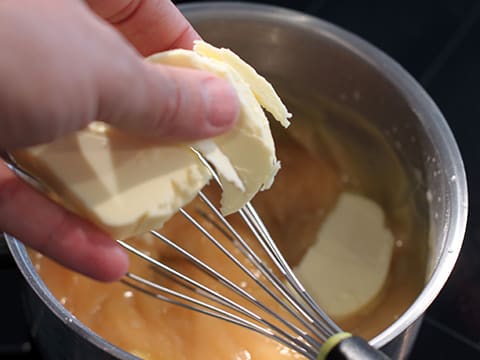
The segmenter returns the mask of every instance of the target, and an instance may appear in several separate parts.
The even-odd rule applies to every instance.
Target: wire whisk
[[[194,206],[195,215],[191,210],[180,209],[179,213],[203,236],[229,260],[269,298],[275,302],[276,308],[269,305],[223,273],[198,257],[185,247],[156,230],[152,230],[150,234],[213,279],[219,286],[228,291],[220,291],[184,273],[167,262],[155,258],[139,249],[129,241],[117,240],[118,243],[134,255],[147,262],[159,277],[154,280],[164,278],[168,280],[165,284],[131,272],[127,273],[122,282],[134,289],[160,300],[237,325],[268,337],[299,353],[308,359],[347,360],[374,359],[382,360],[389,359],[383,353],[373,348],[363,339],[345,332],[326,314],[302,285],[281,253],[253,206],[249,203],[237,212],[251,235],[246,239],[221,212],[204,192],[199,192],[198,197],[203,206]],[[47,191],[40,181],[20,167],[9,154],[2,152],[0,156],[8,166],[12,170],[24,180],[41,191]],[[214,170],[201,154],[197,153],[200,159],[209,169],[216,183],[220,186],[220,181]],[[240,299],[250,305],[241,304]],[[220,236],[228,242],[219,240]],[[247,240],[254,239],[253,243]]]
[[[273,308],[217,269],[207,263],[188,250],[158,231],[152,230],[151,235],[173,250],[227,290],[230,295],[213,288],[167,264],[144,253],[129,242],[118,240],[119,244],[135,255],[146,261],[161,275],[176,285],[175,289],[129,271],[122,281],[130,287],[163,301],[237,325],[268,337],[310,359],[387,359],[384,354],[372,348],[363,340],[346,333],[326,314],[302,285],[281,253],[253,206],[249,203],[237,213],[252,235],[247,238],[241,234],[221,212],[203,191],[197,195],[204,205],[195,207],[193,211],[179,210],[180,214],[206,238],[267,296],[277,304],[278,308]],[[210,170],[216,183],[220,186],[220,182],[215,172],[201,155],[197,154],[201,160]],[[235,254],[229,246],[219,239],[220,235],[237,250]],[[237,299],[245,299],[250,306],[246,306]],[[264,257],[259,256],[259,250],[263,251]],[[253,244],[248,239],[254,239],[257,245]],[[211,229],[215,229],[216,237]]]

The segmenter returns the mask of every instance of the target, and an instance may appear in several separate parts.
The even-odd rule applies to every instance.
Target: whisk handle
[[[347,333],[342,333],[335,335],[331,338],[332,342],[327,341],[323,346],[327,345],[325,350],[320,353],[317,360],[390,360],[387,356],[380,351],[368,344],[368,342],[361,338]]]

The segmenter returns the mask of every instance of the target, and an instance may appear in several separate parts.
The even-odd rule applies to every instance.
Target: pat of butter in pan
[[[329,315],[337,319],[351,315],[370,303],[380,292],[384,285],[389,271],[394,244],[394,238],[391,232],[385,225],[385,217],[381,207],[371,200],[359,195],[351,193],[342,193],[339,198],[338,202],[319,230],[315,244],[311,247],[299,265],[294,270],[300,281]]]
[[[13,152],[18,163],[52,190],[56,198],[60,198],[65,206],[90,220],[113,237],[120,239],[144,233],[151,229],[158,229],[183,206],[190,202],[211,178],[211,174],[191,149],[195,149],[212,163],[222,183],[222,212],[227,215],[236,211],[246,204],[260,190],[268,188],[280,166],[276,158],[274,145],[268,122],[261,106],[272,112],[275,118],[287,126],[289,114],[270,84],[251,67],[228,50],[215,48],[203,42],[197,42],[193,51],[187,50],[171,50],[151,56],[147,61],[210,71],[224,78],[231,83],[238,95],[241,107],[239,119],[235,128],[224,135],[190,144],[165,145],[132,135],[98,122],[94,123],[86,129],[49,143]],[[213,53],[231,54],[235,62],[219,60],[196,52],[200,47]],[[257,97],[252,90],[266,92],[262,97]]]

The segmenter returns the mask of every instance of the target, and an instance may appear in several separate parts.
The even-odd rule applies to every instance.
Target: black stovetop
[[[406,0],[400,1],[374,0],[272,0],[259,2],[274,4],[299,10],[315,15],[354,32],[380,48],[400,63],[424,86],[443,112],[457,140],[465,162],[470,194],[470,213],[464,246],[454,272],[438,298],[428,310],[410,359],[480,359],[480,219],[480,191],[476,188],[480,182],[480,142],[476,138],[476,132],[479,128],[480,112],[480,2],[473,0]],[[0,358],[41,359],[30,344],[20,304],[19,293],[21,278],[8,255],[0,255],[0,283],[4,290],[0,298]]]

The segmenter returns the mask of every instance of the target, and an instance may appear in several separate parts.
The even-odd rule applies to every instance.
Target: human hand
[[[208,73],[194,70],[174,68],[146,63],[141,56],[176,47],[190,48],[198,35],[169,0],[87,0],[89,8],[80,1],[50,0],[5,0],[0,3],[0,46],[3,50],[0,65],[0,149],[6,150],[46,142],[86,126],[90,121],[101,120],[126,129],[153,135],[165,140],[189,140],[217,135],[231,128],[239,110],[236,95],[227,83]],[[92,225],[65,210],[35,191],[19,179],[0,161],[0,229],[15,236],[26,244],[59,262],[89,276],[105,281],[116,280],[124,274],[128,266],[127,256],[113,240]]]

